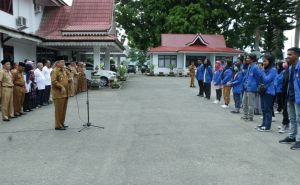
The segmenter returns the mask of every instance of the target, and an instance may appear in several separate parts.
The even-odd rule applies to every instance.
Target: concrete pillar
[[[110,70],[110,51],[108,47],[107,47],[105,51],[105,62],[104,60],[105,64],[105,70]]]
[[[2,61],[4,57],[3,54],[3,48],[0,44],[0,61]],[[2,64],[0,62],[0,69],[2,69]]]
[[[119,66],[121,63],[121,57],[119,55],[117,58],[117,65]]]
[[[101,50],[100,47],[97,46],[93,48],[93,54],[94,68],[98,65],[99,69],[100,67],[101,62],[100,59],[101,61],[100,54]]]
[[[211,64],[214,70],[215,66],[216,54],[211,54],[209,57],[209,58],[211,62]]]
[[[186,68],[186,53],[184,53],[183,60],[183,67],[182,67],[184,71]]]

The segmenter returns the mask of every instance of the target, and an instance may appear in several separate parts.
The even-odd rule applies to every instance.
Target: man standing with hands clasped
[[[3,69],[0,72],[0,97],[2,104],[2,115],[3,121],[10,121],[10,118],[15,118],[14,114],[13,99],[13,89],[14,85],[13,83],[13,79],[12,75],[10,71],[11,67],[11,61],[9,60],[4,59],[1,63],[3,65]]]
[[[72,80],[69,75],[64,66],[65,64],[64,60],[60,60],[56,62],[56,66],[55,67],[51,73],[51,77],[52,89],[51,88],[53,100],[55,108],[55,130],[65,130],[69,126],[64,125],[67,107],[68,101],[68,97],[70,96],[69,87]]]

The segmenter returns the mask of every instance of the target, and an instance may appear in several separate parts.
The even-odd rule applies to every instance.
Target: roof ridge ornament
[[[202,45],[207,46],[208,46],[209,43],[204,40],[201,33],[197,33],[196,36],[193,41],[186,44],[186,45],[190,46],[199,45],[199,43],[197,43],[197,41],[201,43]]]

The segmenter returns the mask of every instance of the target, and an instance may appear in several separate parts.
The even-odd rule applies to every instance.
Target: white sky
[[[63,0],[69,5],[71,5],[73,0]]]
[[[285,35],[288,39],[285,43],[285,47],[284,51],[286,54],[287,49],[291,47],[294,47],[294,40],[295,34],[295,30],[288,30],[290,31],[286,31],[285,34]],[[71,5],[73,1],[74,0],[64,0],[67,4]]]

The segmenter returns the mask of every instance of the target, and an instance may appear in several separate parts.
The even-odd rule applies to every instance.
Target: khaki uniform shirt
[[[196,65],[191,65],[190,64],[189,69],[190,74],[195,74],[196,67],[194,66]]]
[[[18,86],[23,87],[25,86],[25,82],[24,77],[22,73],[16,70],[14,70],[12,71],[13,81],[14,85]]]
[[[2,83],[2,87],[12,87],[14,86],[13,82],[13,78],[11,72],[4,69],[0,71],[0,82]]]
[[[51,73],[52,94],[53,99],[65,98],[70,96],[69,85],[69,79],[70,77],[68,72],[64,68],[60,68],[56,67],[56,69],[55,67]],[[64,88],[66,92],[64,93],[61,92],[61,89]]]

